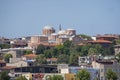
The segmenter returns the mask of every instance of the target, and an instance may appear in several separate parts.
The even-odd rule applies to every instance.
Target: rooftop
[[[33,58],[37,57],[37,55],[32,53],[31,54],[27,54],[23,56],[26,57],[33,57]]]
[[[103,64],[113,64],[113,61],[107,60],[97,60],[96,62]]]
[[[96,40],[94,41],[89,41],[87,42],[94,43],[113,43],[111,41],[105,40]]]
[[[100,36],[95,36],[98,37],[109,38],[117,38],[117,37],[110,35],[98,35]]]

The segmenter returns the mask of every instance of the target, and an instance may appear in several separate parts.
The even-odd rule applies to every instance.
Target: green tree
[[[36,59],[35,64],[38,65],[42,64],[46,64],[46,59],[44,55],[42,54],[41,54],[37,56]]]
[[[97,49],[93,48],[89,48],[88,53],[88,55],[96,55],[97,53]]]
[[[78,56],[80,55],[73,53],[70,54],[69,63],[70,65],[74,65],[77,66],[78,64]]]
[[[63,44],[64,47],[70,48],[72,44],[72,41],[66,40]]]
[[[88,44],[83,46],[82,45],[81,51],[81,55],[79,56],[87,56],[88,54],[88,52],[89,48],[93,45]]]
[[[53,57],[57,57],[58,55],[58,51],[56,47],[52,48],[52,54],[51,52],[52,56]]]
[[[31,54],[32,52],[32,50],[26,50],[22,52],[25,54]]]
[[[80,52],[81,52],[82,46],[77,46],[79,45],[75,46],[75,51]]]
[[[119,45],[120,43],[120,37],[119,39],[115,39],[115,41],[114,41],[116,45]]]
[[[50,48],[49,50],[45,50],[44,53],[45,57],[47,58],[51,58],[52,56],[52,50]]]
[[[3,49],[10,48],[12,46],[9,44],[0,44],[0,48]]]
[[[102,46],[99,44],[95,44],[93,47],[95,48],[97,52],[96,52],[98,55],[103,53],[103,49],[104,50]]]
[[[69,55],[70,53],[70,49],[65,47],[63,50],[63,54]]]
[[[117,74],[116,73],[111,70],[113,69],[108,69],[107,74],[106,72],[106,76],[107,80],[117,80],[118,78]]]
[[[45,46],[41,44],[39,45],[38,46],[36,50],[36,54],[43,54],[45,49]]]
[[[11,54],[5,54],[4,57],[5,62],[9,63],[9,59],[13,57],[12,56]]]
[[[8,72],[4,71],[0,73],[0,80],[9,80],[11,78],[8,76]]]
[[[58,57],[58,63],[67,63],[68,65],[69,61],[69,56],[65,54],[60,54]]]
[[[27,80],[25,76],[20,76],[15,79],[17,80]]]
[[[63,54],[64,52],[64,46],[62,45],[58,45],[54,47],[57,49],[57,54]]]
[[[89,36],[84,34],[83,34],[78,35],[84,39],[91,40],[93,39]]]
[[[64,78],[60,75],[52,75],[54,76],[49,76],[47,80],[64,80]]]
[[[76,75],[76,80],[90,80],[90,73],[85,69],[83,69],[79,71]]]
[[[103,55],[113,55],[115,53],[114,50],[113,46],[108,46],[110,47],[105,48],[103,52]]]

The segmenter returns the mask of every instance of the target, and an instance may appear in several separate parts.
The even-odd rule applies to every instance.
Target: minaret
[[[59,26],[59,31],[63,30],[61,28],[61,23]]]

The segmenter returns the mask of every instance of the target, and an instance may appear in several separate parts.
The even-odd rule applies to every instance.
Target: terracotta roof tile
[[[111,41],[103,40],[96,40],[94,41],[89,41],[87,42],[96,43],[113,43]]]
[[[117,38],[117,37],[110,35],[104,35],[102,36],[96,36],[99,37],[110,38]]]
[[[35,54],[31,54],[33,53],[24,55],[24,57],[37,57],[37,55]]]

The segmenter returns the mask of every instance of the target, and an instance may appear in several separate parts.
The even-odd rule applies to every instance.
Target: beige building
[[[56,39],[56,43],[58,44],[62,44],[67,40],[69,40],[69,37],[65,36],[60,36],[60,37]]]
[[[51,26],[45,26],[42,31],[43,35],[49,35],[53,33],[55,33],[55,29]]]
[[[55,42],[58,37],[58,34],[56,33],[52,33],[48,38],[50,40],[54,40]]]
[[[48,36],[44,35],[39,35],[41,36],[32,36],[31,39],[30,43],[27,45],[30,47],[37,47],[40,43],[44,43],[48,42]]]
[[[120,64],[119,63],[115,61],[105,60],[96,60],[98,61],[93,61],[92,64],[93,68],[98,69],[100,69],[100,76],[99,74],[100,80],[107,80],[106,77],[106,72],[109,70],[107,69],[112,69],[115,73],[116,71],[116,73],[118,76],[118,80],[120,80]]]
[[[32,36],[31,39],[31,43],[35,43],[46,42],[48,41],[48,37],[44,35],[39,35],[41,36]]]

